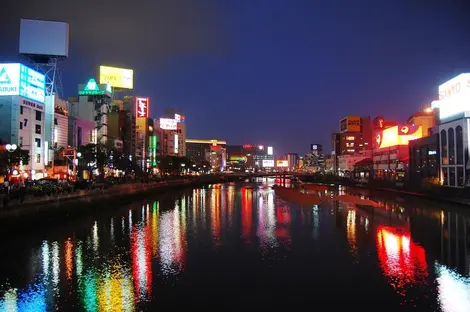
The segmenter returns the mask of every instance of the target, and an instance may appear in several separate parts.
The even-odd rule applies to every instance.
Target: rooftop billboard
[[[104,84],[109,83],[113,88],[126,89],[133,89],[133,69],[127,69],[115,67],[105,66],[101,65],[99,69],[100,84]]]
[[[374,141],[375,148],[380,149],[395,146],[408,145],[409,141],[421,138],[423,137],[422,128],[421,126],[405,125],[395,126],[383,130],[376,133],[375,142]]]
[[[360,132],[361,130],[361,118],[357,116],[349,116],[345,118],[343,118],[340,122],[340,132]]]
[[[45,100],[45,94],[46,76],[24,65],[17,63],[8,63],[6,64],[0,64],[0,96],[18,95],[31,100],[44,104]]]

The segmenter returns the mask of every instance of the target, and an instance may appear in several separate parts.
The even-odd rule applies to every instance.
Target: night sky
[[[8,12],[7,18],[0,21],[1,36],[0,61],[17,61],[19,18],[63,20],[70,23],[70,58],[62,64],[65,96],[76,95],[77,85],[96,75],[99,64],[129,67],[135,70],[135,94],[151,97],[151,113],[157,117],[166,106],[185,110],[189,138],[226,139],[229,144],[262,143],[275,146],[275,154],[290,152],[306,153],[311,143],[322,143],[330,150],[330,132],[338,130],[340,118],[349,114],[375,117],[379,115],[403,122],[415,111],[421,109],[437,96],[437,86],[457,74],[470,70],[470,11],[466,1],[424,0],[324,0],[216,0],[92,1],[16,0],[2,5],[2,12]]]

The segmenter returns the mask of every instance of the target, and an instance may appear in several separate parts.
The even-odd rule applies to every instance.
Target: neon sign
[[[148,116],[148,110],[149,102],[149,98],[139,97],[137,97],[136,100],[136,114],[137,118],[147,118]]]
[[[254,145],[250,144],[244,144],[243,147],[245,149],[253,149],[254,147]]]
[[[405,126],[396,126],[388,128],[376,134],[375,140],[377,148],[383,148],[402,145],[408,145],[409,141],[418,139],[423,137],[422,126],[414,127],[410,125]]]
[[[109,84],[98,84],[95,80],[94,78],[90,78],[87,83],[86,85],[79,85],[79,89],[78,94],[81,96],[91,96],[106,95],[111,96],[112,92],[111,88]]]

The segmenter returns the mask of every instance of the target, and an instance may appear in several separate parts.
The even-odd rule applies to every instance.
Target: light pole
[[[11,162],[10,153],[14,152],[17,148],[17,145],[15,144],[6,144],[5,148],[9,154],[8,155],[8,174],[10,174],[11,168]]]

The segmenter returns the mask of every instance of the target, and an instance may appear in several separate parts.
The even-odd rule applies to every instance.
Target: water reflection
[[[381,207],[371,210],[345,203],[299,207],[280,199],[270,187],[273,181],[260,185],[214,185],[173,195],[169,194],[159,199],[130,209],[122,208],[112,216],[94,220],[86,226],[77,226],[76,231],[70,231],[39,241],[33,235],[26,246],[27,260],[18,256],[18,261],[3,264],[3,274],[0,278],[0,311],[84,310],[89,311],[138,311],[157,304],[172,288],[185,283],[194,289],[201,288],[212,278],[225,285],[232,283],[223,279],[230,273],[250,280],[248,284],[282,286],[276,279],[263,280],[268,276],[279,274],[279,279],[295,288],[304,274],[309,277],[309,283],[322,283],[323,274],[309,270],[335,268],[342,273],[335,276],[339,283],[348,283],[357,272],[365,272],[355,283],[362,287],[369,287],[399,301],[401,306],[425,306],[444,311],[470,311],[470,261],[468,233],[469,218],[464,215],[395,201],[388,198],[370,198],[380,203]],[[16,257],[15,252],[4,249],[1,254],[7,259]],[[341,194],[355,194],[354,190],[341,187]],[[382,277],[387,287],[377,285],[377,276]],[[224,265],[229,273],[213,272]],[[259,261],[270,261],[268,268],[263,268]],[[22,274],[27,268],[31,271],[26,280]],[[275,263],[277,269],[269,271],[269,267]],[[220,258],[223,252],[228,252],[228,257]],[[369,195],[360,194],[361,198],[369,199]],[[343,268],[348,268],[349,276],[345,275]],[[256,271],[249,271],[251,266],[256,267]]]

